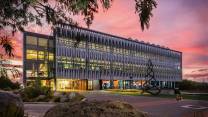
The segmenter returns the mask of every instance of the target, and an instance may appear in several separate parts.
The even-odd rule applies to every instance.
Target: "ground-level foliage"
[[[37,87],[29,86],[31,87],[27,87],[21,90],[20,93],[21,96],[23,101],[29,102],[42,101],[46,101],[46,102],[50,100],[52,97],[52,92],[50,88],[48,87]]]
[[[169,93],[165,94],[160,94],[156,96],[150,95],[152,94],[145,93],[141,94],[142,90],[132,89],[134,90],[130,89],[126,90],[114,89],[110,89],[112,90],[106,90],[107,92],[115,94],[124,95],[139,96],[143,96],[154,97],[158,98],[156,97],[163,98],[176,98],[175,94],[167,94]],[[187,93],[183,93],[183,92],[182,90],[182,94],[181,94],[183,98],[184,99],[199,100],[208,100],[208,94],[204,93],[206,94],[195,94]]]
[[[200,91],[207,92],[208,94],[208,83],[204,82],[205,83],[197,82],[188,80],[184,80],[181,82],[179,82],[179,89],[181,90],[185,90]]]
[[[1,76],[0,79],[0,89],[3,90],[12,90],[19,89],[20,88],[20,84],[18,82],[14,83],[8,78],[3,76]]]

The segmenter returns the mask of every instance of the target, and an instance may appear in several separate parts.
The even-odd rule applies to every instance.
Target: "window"
[[[49,40],[48,43],[49,43],[49,47],[52,48],[54,47],[54,40]]]
[[[45,64],[40,64],[39,67],[39,71],[38,75],[41,77],[48,77],[48,67],[47,63],[43,63]]]
[[[37,71],[33,70],[26,70],[26,77],[37,77]]]
[[[54,59],[54,54],[53,53],[49,53],[49,61],[53,61]]]
[[[26,68],[26,77],[37,77],[37,67],[35,63],[29,62],[31,63],[27,65]]]
[[[37,45],[37,38],[32,36],[27,36],[26,39],[26,44],[33,45]]]
[[[39,46],[46,47],[47,47],[48,40],[47,39],[39,38]]]
[[[45,54],[44,56],[44,51],[38,51],[38,59],[40,60],[44,60],[44,58]]]
[[[37,58],[37,51],[35,50],[27,50],[26,53],[26,59],[32,59],[36,60]]]

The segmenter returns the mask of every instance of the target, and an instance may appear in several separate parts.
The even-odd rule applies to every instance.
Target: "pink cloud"
[[[99,14],[95,14],[95,19],[92,24],[90,28],[96,30],[128,38],[130,37],[134,39],[143,40],[143,41],[166,46],[173,49],[183,52],[183,58],[184,78],[188,77],[191,71],[190,69],[195,69],[208,68],[208,53],[207,55],[208,47],[208,36],[207,38],[208,30],[208,13],[207,15],[208,7],[207,8],[208,2],[201,0],[192,0],[188,1],[184,0],[162,0],[158,1],[158,8],[154,10],[154,15],[150,23],[150,28],[142,32],[140,28],[139,19],[135,13],[134,0],[114,0],[112,6],[109,10],[104,12],[101,8]],[[26,29],[33,32],[48,34],[52,34],[50,27],[46,25],[39,27],[33,24]],[[22,52],[21,39],[22,38],[21,33],[15,36],[18,40],[14,42],[16,46],[16,50],[17,56],[21,57]],[[78,21],[82,27],[86,27],[81,16],[77,16],[73,18]]]

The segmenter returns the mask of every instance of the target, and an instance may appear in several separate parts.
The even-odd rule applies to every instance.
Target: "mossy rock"
[[[138,111],[132,106],[129,104],[125,102],[115,101],[82,101],[78,102],[72,102],[59,104],[46,112],[44,117],[148,117],[146,113]]]
[[[24,106],[22,101],[19,97],[14,94],[8,92],[2,91],[0,91],[0,117],[23,117],[24,115]]]

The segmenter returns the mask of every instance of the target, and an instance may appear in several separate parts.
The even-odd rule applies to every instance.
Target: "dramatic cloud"
[[[142,32],[140,28],[139,19],[135,11],[135,0],[114,0],[111,8],[107,11],[103,12],[101,8],[99,13],[95,15],[95,20],[90,28],[96,30],[116,35],[122,36],[127,38],[131,37],[131,38],[140,40],[165,46],[183,52],[183,68],[184,78],[195,78],[193,79],[207,78],[208,74],[203,72],[195,72],[193,75],[192,71],[196,71],[202,69],[207,69],[208,67],[208,30],[208,0],[158,0],[158,8],[154,10],[154,15],[150,23],[150,29],[146,30]],[[52,34],[51,30],[47,25],[40,28],[33,24],[26,28],[30,31],[47,34]],[[21,34],[18,34],[17,39],[14,43],[18,46],[16,47],[17,55],[21,56],[22,48],[21,44],[22,38]],[[86,27],[81,17],[74,17],[79,22],[81,26]]]
[[[208,82],[208,68],[204,68],[202,69],[198,69],[184,75],[184,77],[188,78],[186,79],[196,80],[194,81]]]

